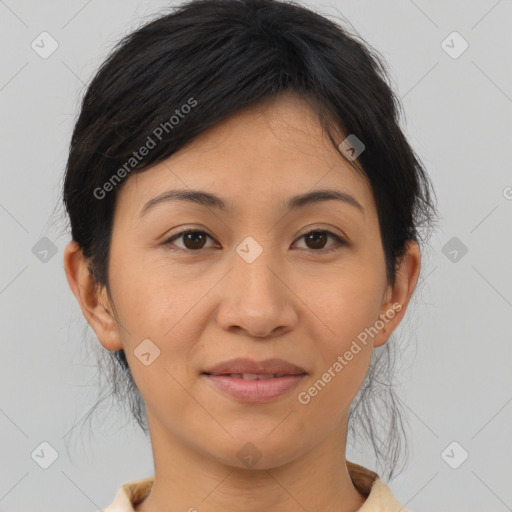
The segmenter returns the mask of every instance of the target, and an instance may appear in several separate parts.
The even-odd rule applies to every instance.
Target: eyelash
[[[195,250],[178,248],[172,248],[173,242],[187,234],[196,233],[203,234],[213,240],[213,237],[204,231],[200,230],[187,229],[175,234],[164,242],[163,243],[167,250],[174,252],[197,253],[201,252],[204,249],[199,249]],[[344,246],[348,245],[346,241],[341,238],[337,235],[327,230],[314,229],[303,234],[298,238],[301,239],[313,233],[318,233],[325,234],[329,237],[332,237],[338,243],[327,249],[318,249],[320,250],[308,249],[314,253],[319,253],[324,254],[339,250]]]

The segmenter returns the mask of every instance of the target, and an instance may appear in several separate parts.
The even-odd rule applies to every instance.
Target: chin
[[[254,435],[248,435],[229,440],[224,448],[217,443],[215,450],[208,450],[212,456],[218,461],[228,466],[241,469],[254,470],[267,470],[276,468],[287,464],[300,457],[305,448],[302,442],[298,438],[296,446],[291,444],[291,437],[286,438],[275,436],[272,440],[266,435],[256,439]]]

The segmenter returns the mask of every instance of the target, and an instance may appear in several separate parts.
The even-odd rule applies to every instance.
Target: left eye
[[[213,239],[210,235],[203,231],[195,230],[184,230],[174,235],[170,238],[166,240],[163,244],[173,251],[198,251],[204,248],[205,243],[208,238]],[[326,252],[337,249],[336,245],[341,246],[347,245],[345,241],[330,231],[322,230],[313,230],[300,236],[299,239],[304,239],[306,244],[310,244],[314,245],[306,248],[318,252],[322,251]],[[334,248],[324,249],[324,245],[329,238],[335,239]],[[177,246],[173,241],[183,239],[184,247],[171,248],[172,245]]]
[[[338,236],[333,233],[329,231],[321,230],[313,230],[299,237],[299,240],[303,238],[308,243],[312,243],[314,247],[306,247],[311,249],[315,249],[315,252],[320,252],[317,250],[323,250],[326,252],[334,250],[342,246],[346,245],[346,242]],[[318,247],[319,245],[323,246],[325,242],[329,238],[333,239],[338,243],[333,245],[335,246],[326,250],[323,249],[323,247]]]

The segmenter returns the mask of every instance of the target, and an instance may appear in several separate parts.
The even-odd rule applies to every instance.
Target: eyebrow
[[[228,206],[228,202],[216,195],[209,192],[197,190],[171,190],[161,194],[147,202],[140,211],[139,217],[143,216],[151,209],[160,204],[175,201],[186,201],[210,208],[215,208],[229,213],[233,213],[233,208]],[[295,210],[313,204],[331,200],[341,201],[358,209],[364,214],[364,209],[358,201],[351,195],[342,191],[331,189],[320,189],[296,195],[289,198],[286,204],[287,210]]]

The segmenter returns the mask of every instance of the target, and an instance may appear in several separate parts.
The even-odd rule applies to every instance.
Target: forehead
[[[168,190],[198,189],[210,191],[225,199],[231,213],[240,213],[244,210],[283,208],[289,197],[316,189],[334,188],[355,197],[366,211],[371,211],[374,207],[369,181],[362,173],[356,170],[331,142],[327,134],[320,124],[313,108],[303,99],[294,94],[286,94],[245,109],[204,132],[166,160],[147,170],[129,177],[120,191],[118,202],[119,208],[139,215],[147,201]],[[344,139],[340,135],[338,143]]]

